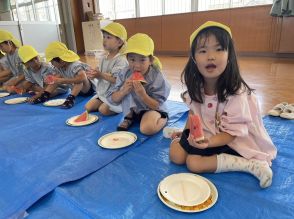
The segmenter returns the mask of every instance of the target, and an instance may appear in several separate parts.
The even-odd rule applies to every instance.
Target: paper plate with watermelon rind
[[[99,118],[97,115],[92,114],[88,114],[88,120],[86,121],[79,122],[75,122],[75,120],[81,115],[77,115],[72,117],[67,120],[66,119],[66,124],[70,126],[84,126],[89,125],[96,122]]]

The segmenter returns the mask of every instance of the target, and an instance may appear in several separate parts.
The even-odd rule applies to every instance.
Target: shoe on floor
[[[287,102],[284,102],[280,103],[274,106],[268,113],[268,115],[275,116],[280,116],[280,115],[288,104]]]
[[[290,120],[294,119],[294,103],[292,104],[290,104],[286,105],[283,111],[280,115],[280,117],[287,119],[291,119]]]

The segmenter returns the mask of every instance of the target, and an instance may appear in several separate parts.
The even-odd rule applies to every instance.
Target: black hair
[[[51,61],[54,61],[60,63],[61,61],[62,60],[58,57],[54,57]]]
[[[204,79],[199,70],[195,62],[194,57],[195,52],[198,47],[200,42],[205,38],[205,42],[209,36],[214,35],[222,48],[228,52],[228,62],[226,67],[223,73],[219,77],[217,81],[216,88],[217,97],[219,102],[223,102],[226,101],[227,97],[232,95],[236,95],[238,91],[242,86],[246,89],[249,95],[253,90],[246,83],[241,76],[240,73],[233,41],[231,37],[227,31],[221,28],[217,27],[209,27],[200,31],[193,41],[192,44],[189,59],[181,75],[181,80],[183,84],[186,84],[188,93],[192,100],[203,104],[203,97]]]

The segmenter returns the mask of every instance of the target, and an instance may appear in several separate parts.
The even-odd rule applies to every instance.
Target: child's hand
[[[131,79],[126,79],[126,80],[120,90],[122,92],[125,94],[131,93],[130,92],[133,88],[133,83]]]
[[[98,78],[96,79],[100,78],[102,73],[98,70],[96,69],[97,70],[92,69],[88,71],[87,70],[86,74],[88,78],[92,80],[96,78]]]
[[[180,131],[176,131],[178,132],[173,132],[171,136],[171,138],[172,140],[176,138],[180,138],[182,134],[182,132]]]
[[[133,85],[135,93],[140,97],[141,97],[145,95],[146,95],[146,93],[145,89],[142,85],[140,81],[133,81]]]
[[[196,141],[196,140],[190,133],[188,138],[189,139],[187,139],[190,145],[196,148],[200,149],[204,149],[208,148],[209,144],[209,140],[205,138],[205,139],[200,141]]]

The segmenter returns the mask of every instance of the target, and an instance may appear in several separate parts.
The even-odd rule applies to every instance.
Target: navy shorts
[[[209,156],[217,154],[225,153],[240,156],[237,152],[228,146],[226,145],[218,147],[211,147],[204,149],[199,149],[194,147],[190,145],[187,139],[189,135],[190,130],[188,129],[187,129],[183,131],[181,138],[179,142],[182,147],[188,154],[205,156]]]
[[[138,114],[134,112],[133,113],[132,117],[134,121],[139,122],[140,122],[143,116],[147,111],[148,113],[148,110],[142,110],[144,111],[140,111]],[[155,110],[157,112],[161,115],[161,118],[167,118],[168,120],[168,113]]]

